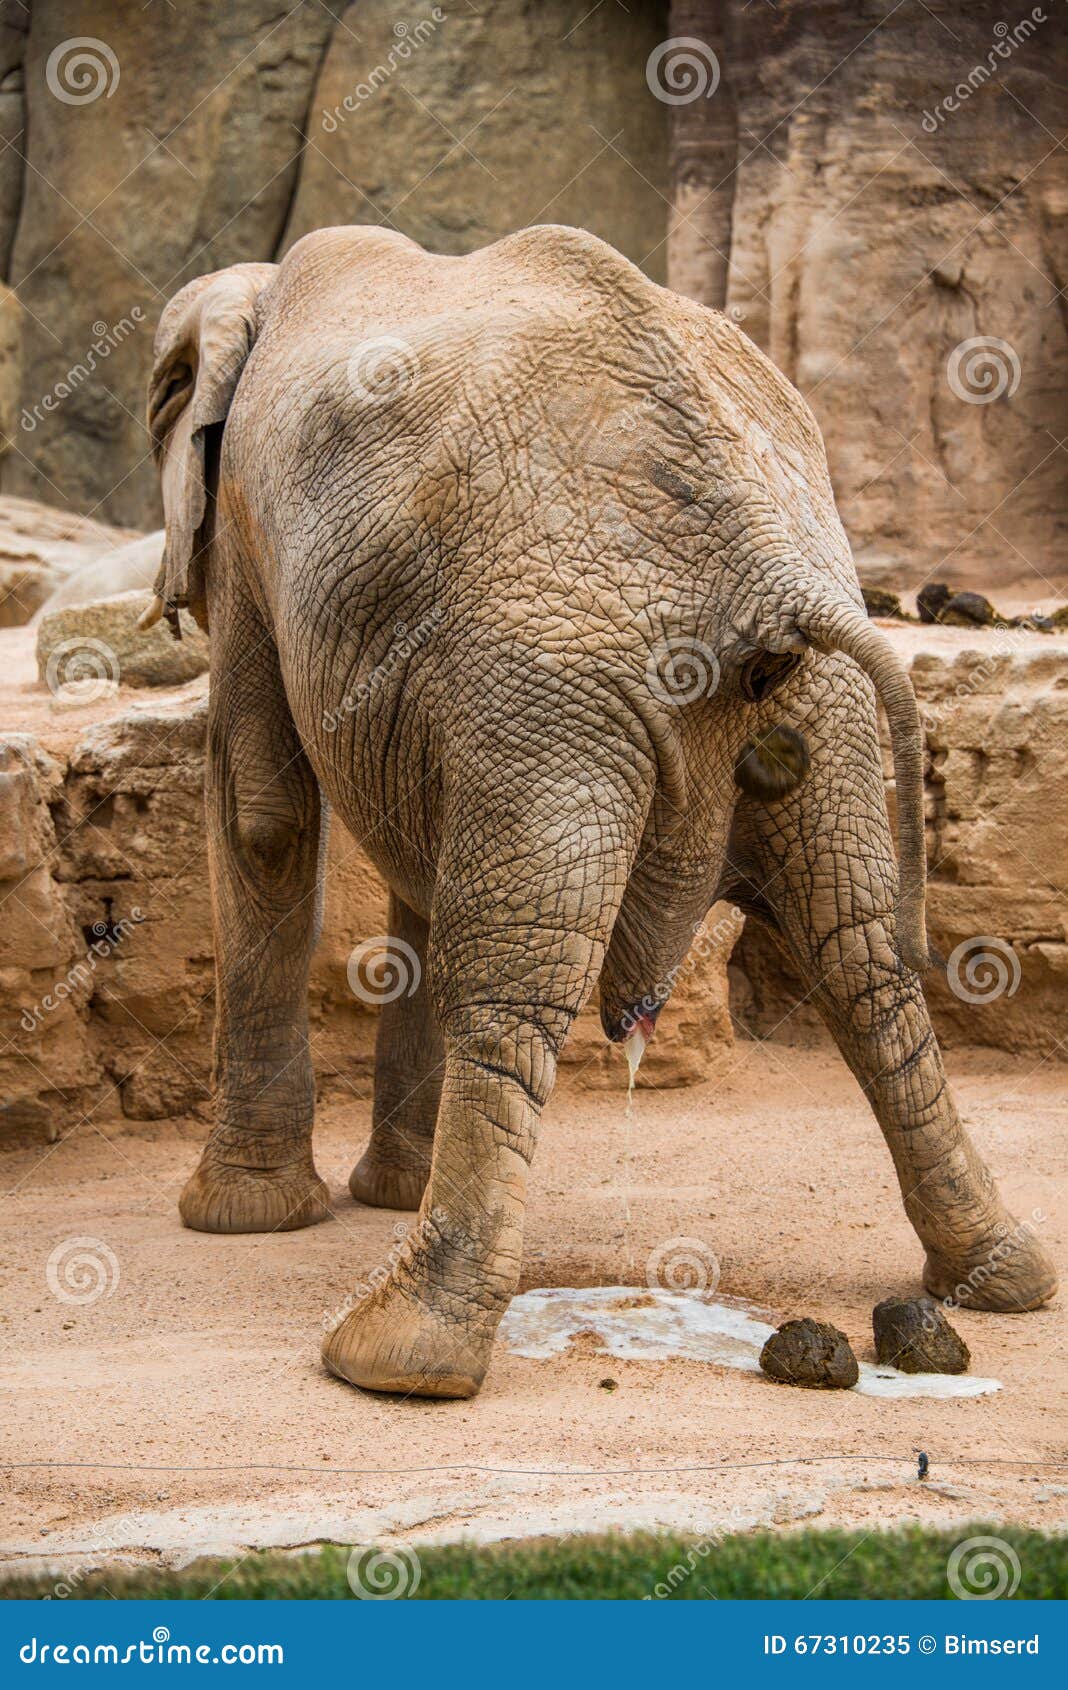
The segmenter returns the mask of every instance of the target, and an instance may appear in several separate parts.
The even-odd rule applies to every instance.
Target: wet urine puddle
[[[534,1289],[514,1298],[500,1326],[500,1336],[513,1353],[529,1359],[546,1359],[564,1352],[575,1335],[594,1333],[603,1352],[626,1360],[688,1359],[741,1370],[759,1371],[759,1353],[775,1328],[756,1317],[758,1312],[745,1303],[659,1288],[609,1287]],[[857,1393],[884,1398],[924,1397],[929,1398],[975,1397],[1001,1389],[999,1380],[962,1375],[906,1374],[891,1367],[860,1362]]]

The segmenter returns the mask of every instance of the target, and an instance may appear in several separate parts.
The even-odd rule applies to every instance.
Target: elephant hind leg
[[[352,1196],[367,1205],[404,1210],[418,1209],[428,1179],[444,1069],[445,1051],[427,980],[428,923],[392,893],[389,905],[390,948],[397,953],[397,978],[405,983],[405,990],[382,1006],[376,1042],[372,1138],[349,1178]]]
[[[802,976],[805,997],[815,1004],[869,1100],[891,1152],[908,1217],[927,1253],[923,1280],[929,1292],[965,1306],[1007,1312],[1032,1309],[1047,1301],[1057,1287],[1054,1267],[1029,1226],[1018,1224],[1004,1207],[990,1172],[966,1133],[949,1089],[919,978],[899,961],[893,939],[896,870],[884,811],[845,819],[820,790],[818,762],[811,782],[773,810],[750,804],[739,807],[738,826],[747,867],[749,902],[768,918],[777,942]],[[877,765],[859,791],[879,791]]]
[[[212,686],[210,695],[207,788],[208,849],[216,941],[215,1126],[179,1203],[182,1220],[192,1229],[222,1233],[292,1230],[324,1219],[328,1193],[314,1166],[311,1147],[314,1089],[308,1044],[307,981],[315,926],[320,797],[289,711],[273,642],[251,607],[243,600],[212,616]]]

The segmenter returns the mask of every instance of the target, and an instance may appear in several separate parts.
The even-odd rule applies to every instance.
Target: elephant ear
[[[277,271],[271,264],[239,264],[189,283],[165,306],[156,335],[148,404],[148,426],[161,479],[166,537],[154,603],[142,618],[142,626],[149,626],[165,614],[176,638],[180,638],[178,609],[188,605],[200,625],[206,627],[204,560],[213,468],[206,430],[224,424],[239,378],[257,336],[259,299]]]

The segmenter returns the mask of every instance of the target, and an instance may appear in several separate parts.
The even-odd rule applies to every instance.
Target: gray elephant
[[[155,615],[189,606],[211,636],[208,818],[217,961],[216,1126],[179,1204],[187,1226],[221,1232],[305,1227],[328,1214],[328,1193],[313,1164],[306,980],[315,937],[326,798],[389,882],[391,935],[422,983],[381,1015],[372,1136],[350,1184],[363,1203],[422,1210],[401,1260],[325,1340],[331,1370],[361,1387],[449,1398],[474,1394],[519,1276],[526,1176],[563,1039],[598,979],[608,1038],[649,1037],[664,990],[714,899],[727,896],[774,928],[865,1090],[888,1141],[932,1292],[991,1310],[1031,1309],[1052,1295],[1054,1272],[1027,1228],[1014,1229],[950,1097],[917,972],[926,966],[921,738],[912,687],[897,656],[867,620],[813,416],[789,383],[728,319],[659,288],[600,240],[571,228],[537,227],[464,258],[430,255],[402,236],[372,228],[324,229],[299,241],[280,265],[241,264],[190,283],[166,307],[158,330],[149,409],[167,520]],[[888,831],[875,699],[888,714],[895,767],[900,873]]]

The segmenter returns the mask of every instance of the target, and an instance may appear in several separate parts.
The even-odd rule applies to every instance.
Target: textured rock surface
[[[186,612],[181,617],[182,639],[174,640],[168,622],[161,620],[147,630],[138,627],[138,619],[153,604],[154,594],[142,589],[47,610],[37,624],[36,652],[39,681],[54,693],[66,686],[78,687],[78,656],[101,663],[115,682],[131,687],[162,687],[179,685],[205,672],[209,664],[208,639]]]
[[[807,1318],[785,1322],[765,1343],[759,1358],[762,1371],[777,1382],[818,1389],[850,1389],[859,1380],[859,1367],[847,1337],[835,1326]]]
[[[966,1372],[970,1364],[970,1352],[965,1342],[949,1323],[939,1305],[930,1298],[902,1299],[890,1297],[880,1302],[873,1310],[873,1332],[877,1357],[880,1363],[892,1366],[905,1373],[925,1372],[955,1374]]]
[[[521,0],[471,0],[462,8],[440,8],[420,0],[399,24],[392,0],[362,0],[348,8],[332,38],[308,114],[309,139],[285,244],[312,229],[333,223],[368,222],[393,225],[434,251],[468,252],[530,222],[585,225],[662,280],[665,269],[667,157],[665,108],[652,99],[646,84],[645,63],[666,32],[666,5],[570,12],[556,0],[534,7]]]
[[[998,4],[941,0],[894,8],[869,0],[845,7],[832,0],[774,9],[728,2],[708,6],[709,19],[728,18],[723,91],[737,105],[738,167],[734,178],[727,307],[809,398],[826,436],[832,479],[861,570],[867,578],[898,589],[936,571],[960,585],[988,588],[1018,578],[1045,592],[1052,576],[1064,583],[1063,536],[1068,515],[1061,466],[1048,434],[1063,435],[1068,359],[1065,319],[1053,304],[1068,274],[1068,154],[1053,145],[1068,60],[1068,40],[1055,7],[1009,14]],[[949,370],[954,348],[981,336],[996,340],[985,386],[966,379],[970,356],[961,361],[955,393]],[[1028,24],[1018,41],[1009,31],[1020,15]]]
[[[1063,437],[1068,341],[1058,304],[1067,272],[1068,160],[1056,141],[1068,43],[1049,6],[1004,23],[992,1],[939,0],[888,8],[878,0],[770,7],[741,0],[685,0],[577,8],[565,0],[468,0],[460,10],[420,2],[401,19],[387,0],[331,9],[308,0],[284,12],[260,0],[134,9],[106,0],[92,9],[96,95],[83,99],[62,51],[74,25],[61,0],[37,0],[28,37],[23,6],[0,7],[0,158],[0,263],[25,310],[0,322],[0,411],[19,418],[9,432],[4,484],[149,527],[159,520],[157,489],[140,422],[152,334],[163,300],[188,277],[239,260],[275,258],[310,227],[348,221],[391,224],[438,250],[463,251],[532,221],[576,222],[606,237],[653,274],[708,304],[726,306],[807,394],[825,431],[835,487],[864,578],[899,591],[936,571],[957,585],[993,591],[1015,581],[1044,596],[1064,587],[1063,540],[1068,510],[1056,441]],[[693,83],[667,45],[681,37],[698,43]],[[991,354],[958,353],[976,340],[995,342]]]
[[[117,529],[100,522],[17,497],[0,497],[0,628],[18,626],[28,621],[62,582],[122,551],[129,542],[138,538],[127,530]]]
[[[63,0],[35,0],[26,51],[26,154],[21,211],[8,278],[24,304],[22,421],[5,467],[7,489],[40,497],[66,497],[76,509],[96,508],[111,519],[151,526],[158,507],[156,478],[141,421],[155,324],[165,299],[186,280],[229,263],[271,256],[284,227],[301,151],[301,128],[332,14],[318,3],[280,7],[267,0],[191,0],[174,9],[132,9],[121,0],[97,0],[82,32]],[[60,53],[49,74],[49,57],[79,32],[92,37],[95,71],[79,85],[71,55]],[[57,85],[69,95],[93,87],[94,73],[102,87],[98,97],[74,104],[52,90]],[[96,369],[79,376],[95,346]],[[66,393],[47,411],[44,400]]]

